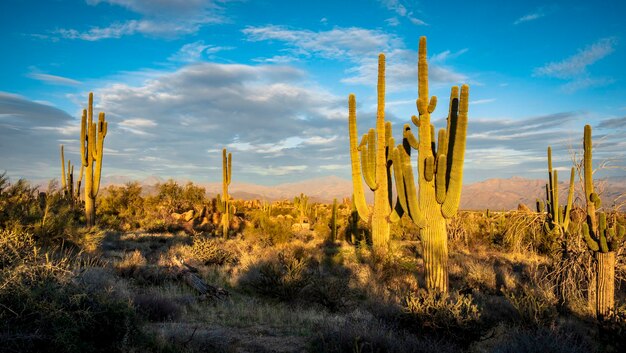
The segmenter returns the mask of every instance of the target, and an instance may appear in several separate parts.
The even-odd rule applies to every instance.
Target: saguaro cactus
[[[329,225],[331,229],[330,236],[330,241],[334,243],[337,239],[337,233],[338,229],[337,222],[337,216],[338,208],[337,199],[335,198],[333,202],[333,206],[332,207],[330,223]]]
[[[230,201],[230,196],[228,192],[228,187],[231,183],[232,169],[232,153],[228,153],[225,147],[222,152],[223,160],[222,166],[223,178],[222,182],[223,186],[223,195],[220,200],[219,194],[217,202],[219,211],[222,212],[221,221],[223,234],[224,238],[228,238],[228,233],[230,225],[230,222],[235,213],[235,208]]]
[[[391,123],[385,121],[384,109],[385,105],[385,55],[380,53],[378,63],[377,109],[376,127],[364,135],[359,145],[357,139],[358,132],[356,118],[356,98],[352,93],[349,97],[349,127],[350,149],[353,189],[353,198],[360,218],[369,224],[371,228],[373,246],[375,250],[385,252],[389,244],[390,223],[399,220],[398,213],[392,212],[391,171],[391,164],[389,158],[389,152],[395,143],[392,136]],[[374,192],[374,207],[371,211],[366,202],[362,182],[362,177],[366,182],[367,186]]]
[[[81,162],[80,174],[76,184],[76,189],[74,189],[74,167],[69,159],[68,161],[66,170],[64,155],[64,145],[61,145],[61,150],[60,154],[62,171],[62,175],[61,179],[62,183],[62,187],[64,194],[72,203],[77,202],[80,198],[80,187],[84,172],[84,167]]]
[[[546,185],[546,206],[547,216],[544,225],[544,230],[546,234],[556,237],[560,237],[568,232],[568,228],[570,220],[570,213],[572,206],[575,182],[574,183],[575,173],[575,169],[571,167],[570,179],[567,202],[565,208],[559,205],[558,178],[558,170],[553,170],[552,163],[552,152],[550,146],[547,150],[548,162],[548,175],[549,179]],[[539,202],[538,210],[543,207],[543,203]]]
[[[428,85],[428,66],[426,56],[426,37],[421,37],[419,44],[418,77],[418,93],[417,106],[419,117],[413,116],[412,121],[418,128],[418,139],[413,135],[407,123],[404,128],[404,142],[392,149],[392,159],[396,187],[401,208],[420,229],[420,235],[423,247],[426,283],[428,289],[443,292],[448,291],[448,255],[446,221],[454,216],[458,210],[461,193],[468,113],[469,86],[465,85],[461,86],[460,95],[458,87],[452,87],[446,128],[438,130],[438,143],[435,143],[435,128],[430,121],[430,115],[436,107],[437,99],[429,96]],[[410,156],[411,148],[418,150],[417,162],[418,166],[417,175],[419,191],[415,186]]]
[[[310,207],[308,201],[309,201],[309,197],[302,193],[301,192],[300,196],[295,196],[293,202],[295,207],[299,214],[299,223],[303,223],[305,218],[306,218],[310,210]]]
[[[584,184],[587,215],[586,222],[582,226],[583,236],[590,250],[594,252],[596,263],[596,316],[601,319],[607,316],[614,307],[615,257],[615,251],[621,243],[626,232],[623,226],[619,225],[608,226],[606,214],[601,212],[595,212],[600,206],[601,200],[594,190],[592,174],[592,146],[591,125],[586,125],[584,129]]]
[[[93,93],[89,92],[88,109],[83,110],[81,125],[81,162],[86,171],[85,182],[85,190],[84,194],[85,200],[85,209],[87,225],[91,227],[95,225],[95,200],[99,190],[101,177],[103,154],[103,143],[106,136],[108,123],[105,120],[105,113],[100,111],[97,124],[93,122]]]

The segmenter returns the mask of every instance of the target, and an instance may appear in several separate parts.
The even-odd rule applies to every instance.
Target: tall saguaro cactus
[[[457,212],[460,201],[467,128],[469,89],[468,85],[463,85],[460,90],[455,86],[451,90],[447,127],[438,131],[437,144],[435,140],[435,127],[431,124],[430,115],[436,107],[437,99],[429,96],[426,37],[421,37],[419,44],[418,77],[418,93],[417,106],[419,117],[413,116],[412,120],[418,129],[418,139],[413,135],[408,124],[404,128],[404,143],[395,147],[392,152],[392,161],[399,202],[403,210],[420,229],[425,267],[426,284],[428,289],[443,292],[448,291],[448,254],[446,220],[452,218]],[[418,165],[417,172],[418,190],[415,186],[410,156],[411,148],[418,151],[417,161]]]
[[[102,164],[103,156],[103,145],[107,132],[107,128],[108,124],[105,120],[105,113],[100,111],[97,124],[93,122],[93,93],[89,92],[88,109],[83,110],[81,125],[81,162],[86,171],[85,180],[85,190],[84,194],[85,202],[85,209],[87,225],[91,227],[95,225],[95,200],[98,193],[101,179]]]
[[[357,138],[358,132],[356,118],[356,98],[352,93],[349,97],[349,128],[350,150],[354,199],[357,211],[361,219],[370,224],[373,244],[374,249],[383,252],[387,250],[389,244],[390,222],[397,221],[397,213],[392,215],[391,182],[391,169],[388,163],[389,150],[393,147],[394,143],[392,136],[391,123],[385,121],[384,109],[385,105],[385,55],[380,53],[378,63],[377,109],[376,127],[371,129],[363,137],[359,145]],[[374,192],[374,207],[371,211],[366,202],[362,182],[362,177],[366,182],[367,186]]]
[[[575,173],[575,168],[571,168],[567,202],[565,208],[559,205],[558,178],[558,171],[553,169],[552,164],[552,154],[551,147],[548,147],[547,151],[548,161],[548,182],[546,185],[546,204],[547,218],[544,224],[544,229],[545,233],[557,237],[561,236],[568,232],[568,228],[570,220],[570,213],[572,206],[575,182],[574,183]],[[539,201],[538,205],[544,206]]]
[[[231,183],[232,169],[232,153],[228,153],[225,147],[222,152],[223,161],[222,162],[222,170],[223,178],[222,182],[223,190],[223,195],[220,201],[218,198],[218,203],[221,204],[219,207],[222,214],[221,221],[223,234],[224,238],[228,238],[228,231],[230,226],[230,222],[235,212],[234,206],[230,202],[230,196],[228,192],[228,187]]]
[[[596,209],[600,207],[601,200],[594,190],[592,174],[592,146],[591,125],[586,125],[584,129],[584,139],[583,143],[584,149],[584,184],[587,215],[586,222],[582,226],[583,236],[590,250],[594,252],[596,263],[596,316],[600,319],[605,318],[614,307],[615,259],[615,252],[621,243],[626,232],[624,227],[620,225],[608,226],[606,214],[601,212],[596,213]]]

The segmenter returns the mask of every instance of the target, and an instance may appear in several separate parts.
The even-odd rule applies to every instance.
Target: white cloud
[[[118,38],[139,33],[146,35],[165,37],[175,37],[186,34],[195,33],[204,25],[224,22],[222,3],[227,1],[203,0],[191,0],[187,1],[173,0],[160,0],[156,1],[138,0],[87,0],[88,4],[95,6],[105,3],[124,7],[131,11],[140,15],[140,19],[134,19],[121,22],[113,23],[105,27],[92,27],[87,30],[82,30],[61,28],[54,31],[54,35],[67,39],[76,39],[94,41],[111,38]]]
[[[613,37],[601,39],[595,43],[581,50],[576,54],[562,61],[549,63],[534,70],[534,74],[537,76],[544,76],[565,79],[569,79],[585,73],[588,66],[592,65],[599,60],[605,57],[613,52],[617,43],[617,39]]]
[[[398,16],[406,18],[413,24],[422,26],[423,25],[429,25],[422,20],[415,17],[414,12],[407,9],[407,5],[404,4],[402,0],[379,0],[381,4],[389,10],[394,11]],[[389,24],[393,26],[399,24],[399,22],[396,24]]]
[[[93,90],[97,107],[105,111],[110,122],[106,145],[117,150],[135,149],[134,156],[113,156],[107,161],[117,170],[139,169],[147,173],[173,177],[183,172],[174,167],[182,165],[201,165],[200,171],[187,171],[186,177],[201,180],[217,179],[207,167],[221,163],[221,153],[206,153],[226,147],[233,152],[234,170],[238,175],[237,180],[262,183],[275,182],[277,178],[287,181],[305,169],[310,177],[322,175],[319,165],[326,164],[326,153],[344,154],[347,137],[345,98],[335,96],[307,80],[300,70],[286,66],[223,64],[199,62],[175,70],[156,74],[137,84],[116,83]]]
[[[270,25],[259,27],[247,27],[243,31],[251,41],[281,41],[292,47],[292,55],[305,56],[317,55],[324,58],[349,61],[355,65],[346,72],[350,75],[341,81],[345,83],[356,84],[375,85],[377,74],[377,53],[384,52],[386,56],[386,71],[388,81],[396,84],[389,89],[399,89],[407,85],[414,85],[417,72],[416,60],[418,51],[406,49],[403,40],[397,36],[378,30],[372,30],[354,27],[346,28],[335,28],[331,30],[315,32],[308,30],[291,29],[283,26]],[[444,61],[455,57],[467,51],[467,48],[454,53],[447,51],[436,56],[437,62],[429,66],[430,80],[435,84],[457,84],[469,80],[466,75],[456,72],[450,67],[444,66]]]
[[[496,101],[496,99],[494,98],[491,98],[487,99],[481,99],[473,101],[468,102],[472,105],[485,104],[490,103]]]
[[[561,88],[567,92],[571,92],[590,87],[595,87],[607,85],[615,81],[611,77],[595,78],[591,77],[587,70],[588,67],[614,52],[618,40],[614,37],[610,37],[601,39],[595,43],[584,48],[574,55],[559,62],[555,62],[549,63],[541,67],[534,69],[533,74],[535,76],[551,77],[570,81]]]
[[[27,73],[27,77],[44,82],[49,84],[58,85],[68,85],[73,86],[81,84],[81,82],[76,80],[60,76],[36,72],[32,72],[28,74]]]
[[[193,62],[201,60],[205,54],[214,54],[222,51],[235,49],[233,47],[215,46],[207,44],[201,40],[183,45],[179,51],[167,58],[171,61],[184,62]]]
[[[514,25],[516,25],[527,22],[531,21],[536,20],[545,16],[547,15],[541,10],[537,10],[537,11],[526,15],[519,18],[515,21],[514,20]]]

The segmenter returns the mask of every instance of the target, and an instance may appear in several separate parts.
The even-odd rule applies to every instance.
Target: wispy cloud
[[[468,102],[473,105],[484,104],[491,103],[497,100],[494,98],[491,98],[487,99],[481,99],[473,101]]]
[[[613,37],[601,39],[595,43],[584,48],[576,54],[558,62],[552,62],[538,68],[534,68],[533,75],[536,76],[551,77],[570,81],[563,86],[564,90],[572,92],[583,88],[608,85],[613,82],[613,78],[592,78],[586,69],[593,64],[614,52],[617,42],[617,38]]]
[[[514,25],[516,25],[527,22],[533,21],[546,16],[546,14],[543,9],[539,9],[529,14],[523,16],[514,21]]]
[[[416,17],[415,16],[413,11],[409,10],[402,0],[379,0],[381,4],[387,8],[387,9],[395,12],[397,16],[408,19],[412,24],[417,25],[423,26],[428,24],[422,20]],[[398,25],[399,23],[396,17],[396,20],[388,23],[393,26]]]
[[[94,26],[86,30],[71,29],[63,28],[57,29],[52,32],[51,38],[77,39],[89,41],[95,41],[112,38],[118,38],[139,33],[146,35],[164,37],[175,37],[186,34],[195,33],[203,26],[209,24],[221,23],[226,20],[223,15],[224,9],[222,5],[228,0],[194,0],[190,1],[170,0],[149,1],[139,0],[85,0],[89,4],[94,6],[105,3],[124,7],[140,16],[140,18],[121,22],[116,22],[104,27],[98,27]]]
[[[194,62],[202,59],[206,55],[210,56],[221,51],[231,50],[235,48],[233,47],[215,46],[207,44],[202,40],[194,42],[183,45],[179,51],[167,58],[171,61],[184,62]]]
[[[81,82],[76,80],[60,76],[42,73],[36,72],[32,72],[25,75],[28,77],[40,81],[50,84],[57,85],[66,85],[73,86],[81,84]]]
[[[375,84],[377,75],[377,57],[374,53],[385,52],[387,60],[387,76],[389,80],[397,83],[398,87],[415,83],[414,78],[417,74],[417,66],[415,62],[418,52],[406,48],[403,40],[397,36],[378,30],[373,30],[355,27],[345,28],[333,28],[332,30],[315,32],[310,30],[294,29],[283,26],[269,25],[258,27],[247,27],[243,31],[251,41],[280,41],[286,43],[291,49],[291,54],[295,56],[307,57],[314,55],[325,58],[352,62],[354,66],[347,71],[348,75],[342,82],[352,84],[363,84],[370,85]],[[449,66],[444,66],[445,60],[454,58],[468,50],[463,49],[457,52],[446,51],[435,56],[435,62],[429,67],[430,79],[434,84],[467,82],[468,76],[457,72]],[[353,38],[360,38],[356,42]]]

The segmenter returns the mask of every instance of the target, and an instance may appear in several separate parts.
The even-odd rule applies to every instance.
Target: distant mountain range
[[[461,200],[461,209],[470,210],[508,210],[515,209],[521,203],[535,210],[536,198],[545,199],[545,180],[537,179],[528,179],[520,177],[512,177],[507,179],[491,179],[470,184],[464,185]],[[293,183],[287,183],[271,186],[232,182],[229,189],[232,195],[238,199],[250,199],[275,200],[291,199],[301,193],[307,194],[313,202],[332,202],[333,198],[340,200],[352,195],[352,180],[331,176],[311,179]],[[604,206],[611,206],[615,203],[626,202],[626,179],[608,179],[601,182],[599,189]],[[156,184],[167,181],[158,177],[150,177],[139,181],[147,194],[154,192]],[[210,196],[221,193],[222,185],[220,181],[213,183],[197,183],[196,185],[204,187]],[[129,178],[117,176],[103,177],[103,185],[121,185],[131,181]],[[560,201],[565,203],[567,195],[567,187],[564,183],[560,183]],[[577,190],[578,204],[580,202],[582,192]],[[370,202],[372,202],[372,193],[366,192]],[[184,184],[188,181],[176,180],[180,184]],[[619,200],[620,195],[625,195]]]

